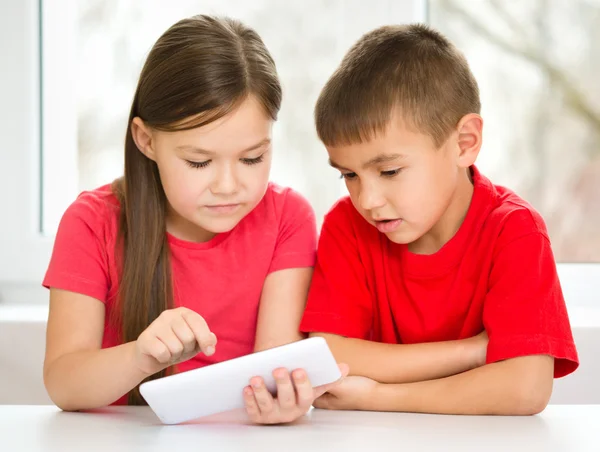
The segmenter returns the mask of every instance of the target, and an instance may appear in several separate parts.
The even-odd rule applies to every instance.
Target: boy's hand
[[[169,366],[188,360],[200,352],[208,356],[214,354],[217,341],[216,336],[210,330],[204,319],[197,312],[181,307],[173,309],[166,310],[140,334],[136,342],[135,353],[135,362],[138,368],[147,375],[151,375]]]
[[[369,410],[376,390],[380,383],[367,377],[357,376],[348,376],[341,383],[324,394],[312,403],[315,408],[338,410]]]
[[[274,399],[259,376],[251,379],[251,384],[244,389],[244,399],[247,413],[251,421],[258,424],[273,424],[290,423],[306,414],[315,400],[326,392],[338,386],[348,374],[348,366],[340,364],[340,370],[343,378],[333,383],[313,388],[305,372],[301,368],[293,371],[291,377],[287,369],[276,369],[273,373],[277,387],[277,395]]]
[[[474,368],[483,366],[486,362],[487,352],[487,348],[489,340],[488,336],[485,330],[469,340],[473,343]]]

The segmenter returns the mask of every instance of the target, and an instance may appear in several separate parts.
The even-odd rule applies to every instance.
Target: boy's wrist
[[[381,410],[381,402],[384,398],[388,384],[383,383],[375,382],[372,386],[366,397],[362,399],[359,409],[365,411],[377,411]]]

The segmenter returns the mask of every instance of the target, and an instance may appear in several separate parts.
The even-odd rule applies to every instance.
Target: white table
[[[104,452],[129,451],[166,451],[170,452],[203,451],[320,451],[416,451],[539,452],[570,451],[577,452],[600,451],[600,405],[560,406],[549,406],[541,415],[530,417],[480,417],[424,415],[395,413],[345,412],[314,410],[294,425],[282,426],[255,426],[247,424],[243,412],[230,412],[183,425],[163,426],[147,407],[115,407],[84,413],[65,413],[52,406],[0,406],[0,452],[37,451],[100,451]]]

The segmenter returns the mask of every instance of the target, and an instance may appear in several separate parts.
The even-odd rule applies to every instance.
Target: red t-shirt
[[[269,273],[288,268],[312,267],[315,261],[317,232],[314,212],[308,202],[295,191],[271,183],[262,201],[230,232],[217,235],[209,242],[197,243],[181,240],[169,234],[175,307],[184,306],[201,314],[218,338],[216,353],[208,358],[201,354],[177,366],[179,371],[185,371],[248,354],[253,351],[259,303],[264,281]],[[62,219],[56,237],[52,257],[42,285],[88,295],[106,304],[106,318],[102,347],[107,348],[120,344],[118,331],[108,322],[119,287],[115,249],[120,204],[108,185],[82,194],[67,210]],[[126,403],[125,396],[116,403]]]
[[[527,203],[510,190],[493,184],[473,167],[474,193],[467,215],[458,232],[434,255],[411,254],[406,245],[394,243],[363,219],[347,197],[339,201],[326,216],[319,241],[317,262],[306,310],[300,327],[303,332],[321,332],[387,343],[409,344],[462,339],[476,335],[485,328],[489,336],[487,363],[525,355],[548,354],[555,358],[555,377],[565,376],[578,368],[578,358],[546,228],[541,216]]]

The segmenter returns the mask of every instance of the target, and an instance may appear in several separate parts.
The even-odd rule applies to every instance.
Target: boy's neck
[[[427,255],[436,253],[449,241],[453,238],[460,228],[466,216],[470,206],[474,190],[473,180],[471,171],[468,167],[461,175],[451,201],[445,212],[432,229],[416,241],[409,244],[408,247],[409,251],[416,254],[423,254]]]

